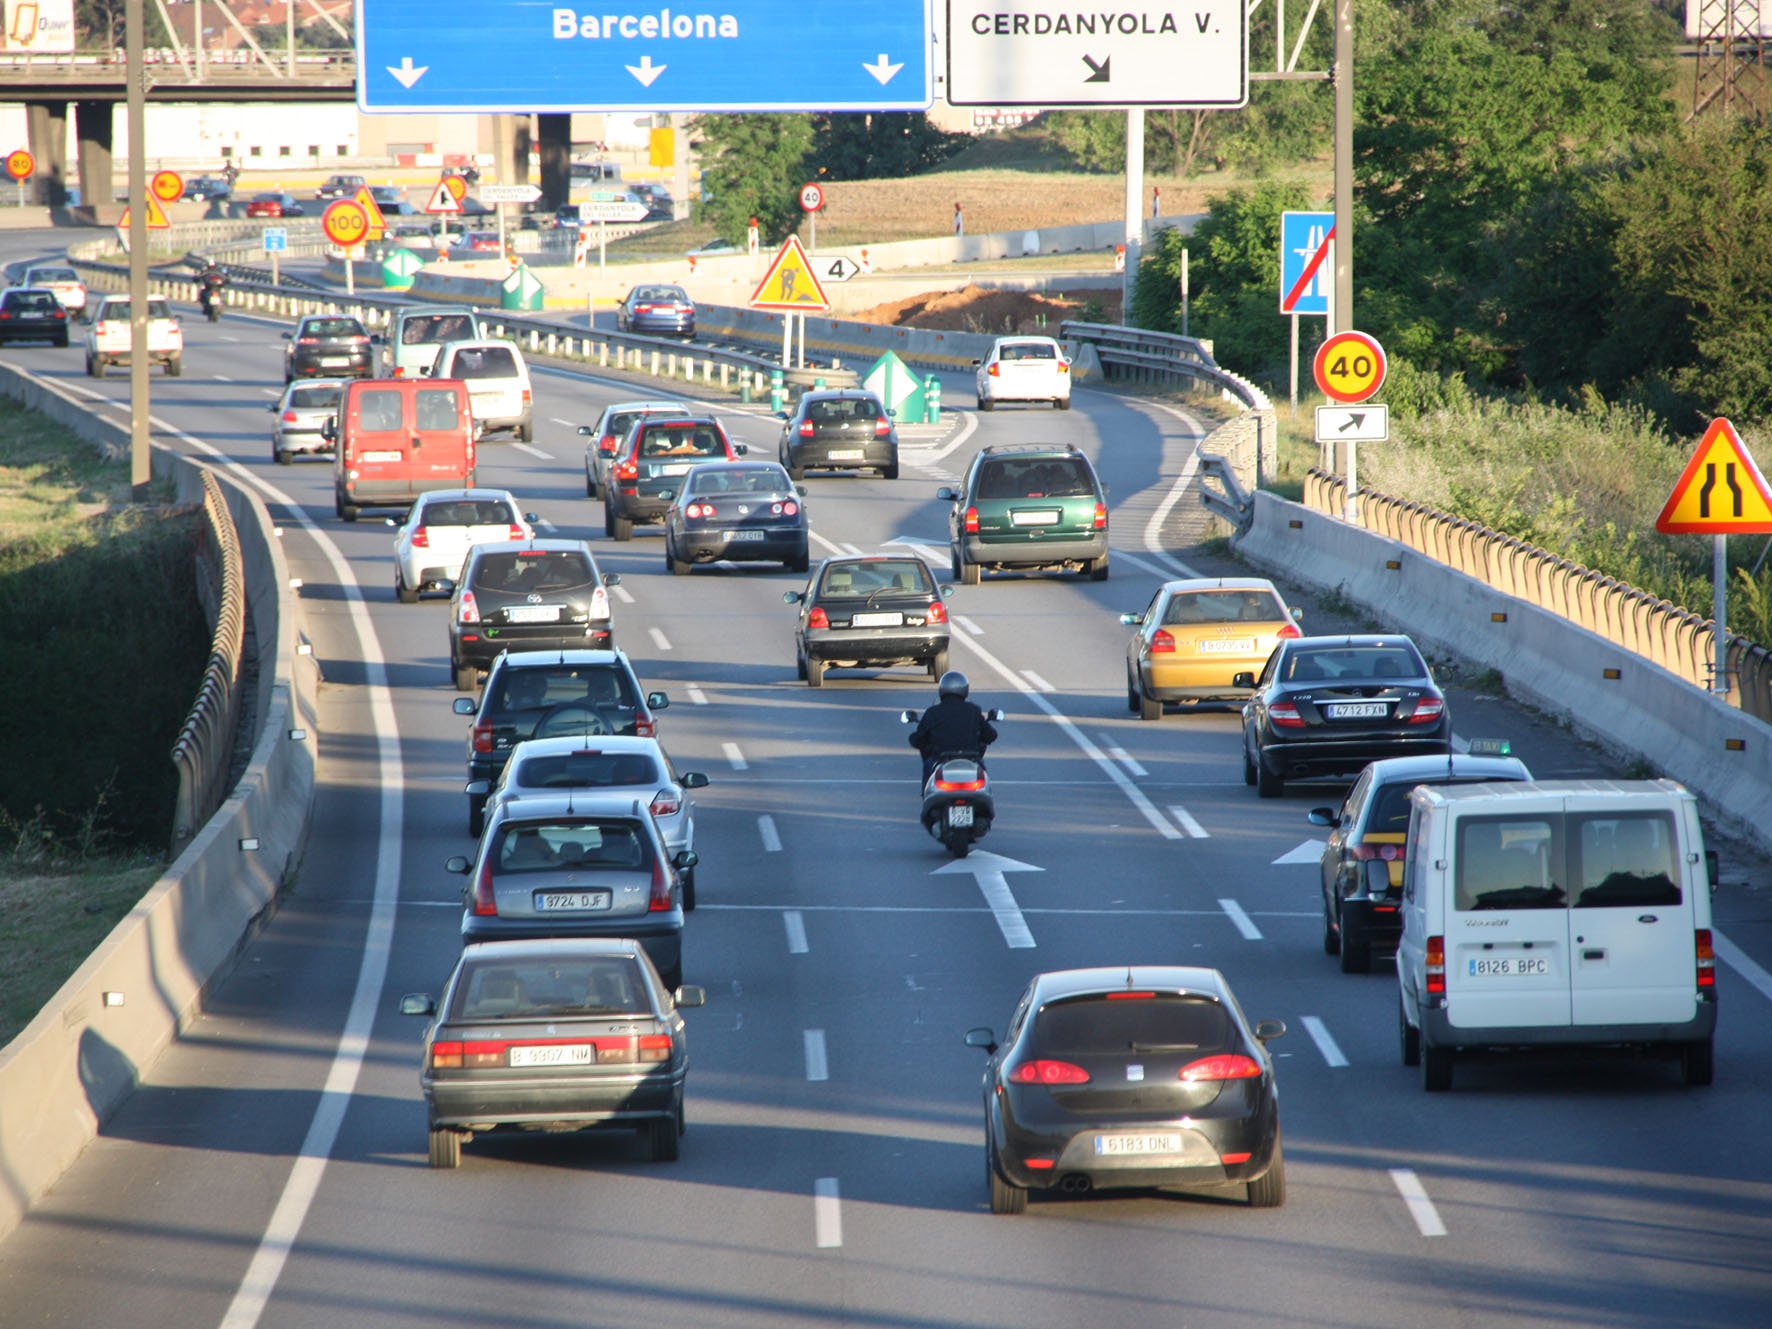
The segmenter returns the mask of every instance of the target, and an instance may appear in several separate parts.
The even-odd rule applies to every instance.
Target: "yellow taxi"
[[[1288,607],[1271,581],[1258,578],[1177,579],[1163,584],[1143,612],[1120,614],[1120,622],[1136,629],[1127,647],[1127,708],[1147,720],[1160,720],[1166,703],[1241,700],[1249,695],[1249,689],[1235,687],[1232,680],[1240,672],[1259,673],[1280,639],[1299,637],[1302,611]]]

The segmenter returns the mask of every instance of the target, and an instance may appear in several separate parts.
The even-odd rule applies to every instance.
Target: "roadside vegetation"
[[[145,505],[131,504],[128,462],[103,460],[91,447],[49,420],[7,401],[0,411],[0,594],[12,614],[12,646],[0,655],[0,690],[11,699],[6,762],[0,764],[0,954],[0,1046],[12,1038],[156,880],[166,864],[177,780],[168,752],[196,691],[210,635],[196,596],[192,553],[197,521],[160,494]]]

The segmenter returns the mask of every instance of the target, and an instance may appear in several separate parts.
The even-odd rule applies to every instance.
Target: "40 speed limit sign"
[[[1315,383],[1323,393],[1335,401],[1352,404],[1366,401],[1378,391],[1386,377],[1387,363],[1385,353],[1376,339],[1362,332],[1349,331],[1330,335],[1318,349],[1313,364]]]
[[[322,231],[329,240],[347,250],[363,242],[369,229],[369,219],[366,210],[353,200],[337,200],[327,207],[322,215]]]

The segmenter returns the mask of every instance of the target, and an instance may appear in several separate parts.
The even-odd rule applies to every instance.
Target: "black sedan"
[[[292,332],[282,335],[289,344],[285,350],[284,375],[286,385],[298,378],[313,377],[340,378],[374,376],[374,359],[370,334],[357,318],[348,316],[309,315],[302,318]]]
[[[1008,1041],[1000,1045],[989,1028],[970,1029],[964,1041],[991,1054],[983,1084],[986,1124],[986,1170],[993,1213],[1021,1213],[1031,1190],[1077,1194],[1095,1189],[1216,1186],[1246,1182],[1250,1206],[1273,1207],[1284,1203],[1284,1170],[1273,1065],[1265,1044],[1286,1031],[1278,1019],[1249,1025],[1221,973],[1215,969],[1177,966],[1117,966],[1036,974],[1017,1005]]]
[[[682,478],[680,488],[661,491],[669,504],[664,517],[666,566],[673,575],[686,575],[695,563],[779,561],[792,571],[805,571],[809,565],[809,535],[802,490],[793,484],[780,466],[769,462],[711,462],[693,466]]]
[[[705,993],[698,986],[667,990],[642,949],[630,939],[564,939],[465,946],[438,1004],[427,994],[409,994],[400,1001],[403,1014],[433,1017],[425,1034],[421,1079],[428,1115],[430,1166],[441,1169],[459,1166],[461,1147],[478,1132],[509,1130],[555,1132],[605,1126],[639,1131],[654,1162],[676,1160],[683,1126],[687,1055],[685,1025],[678,1008],[704,1005]]]
[[[784,592],[784,601],[801,605],[795,635],[797,675],[814,687],[821,687],[828,667],[883,668],[908,665],[924,668],[936,680],[949,669],[950,629],[945,601],[953,587],[937,584],[921,558],[898,556],[864,556],[826,559],[803,591]]]
[[[1451,723],[1446,701],[1418,648],[1407,636],[1363,635],[1338,637],[1303,637],[1281,641],[1257,678],[1248,672],[1236,674],[1234,685],[1256,689],[1243,711],[1243,779],[1265,798],[1279,796],[1286,780],[1351,775],[1373,760],[1395,756],[1444,755],[1450,750]]]
[[[644,284],[631,289],[617,306],[617,325],[620,332],[676,336],[689,339],[694,338],[696,310],[693,300],[681,286]]]
[[[69,345],[69,314],[53,291],[45,288],[18,287],[0,292],[0,343],[23,341],[46,341],[62,348]]]
[[[894,424],[886,407],[874,393],[861,389],[809,391],[800,398],[793,413],[781,413],[784,424],[779,444],[781,462],[795,480],[803,479],[806,469],[873,470],[886,479],[898,478],[898,440]]]
[[[452,596],[449,632],[451,665],[458,691],[471,691],[477,671],[488,669],[503,651],[602,649],[613,645],[612,603],[607,589],[620,583],[620,574],[603,574],[585,542],[554,538],[538,538],[524,541],[472,545]]]

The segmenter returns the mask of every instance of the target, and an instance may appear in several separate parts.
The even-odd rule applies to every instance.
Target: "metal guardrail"
[[[1274,407],[1264,391],[1252,382],[1217,365],[1208,347],[1201,340],[1173,334],[1120,326],[1067,321],[1060,325],[1061,338],[1093,347],[1107,379],[1142,382],[1177,379],[1218,389],[1253,411],[1271,411]]]
[[[1200,463],[1200,494],[1202,504],[1216,515],[1232,525],[1239,534],[1247,531],[1254,518],[1253,497],[1243,489],[1228,458],[1201,450],[1197,452]],[[1215,490],[1208,480],[1220,486]]]
[[[246,597],[244,568],[237,530],[214,475],[206,470],[203,474],[204,537],[198,549],[199,590],[215,620],[211,648],[197,695],[170,754],[178,773],[178,791],[174,814],[173,851],[175,858],[198,828],[206,823],[226,798],[240,704],[239,688],[244,654]]]

